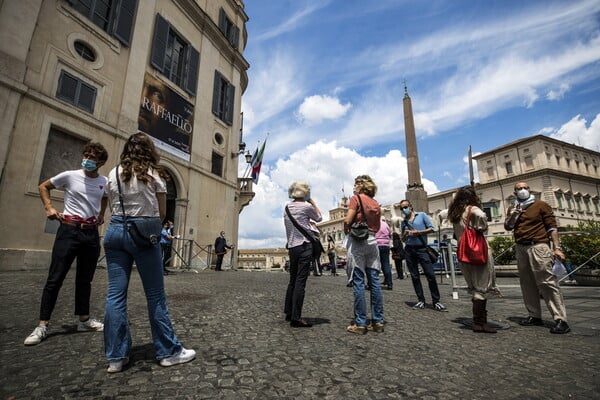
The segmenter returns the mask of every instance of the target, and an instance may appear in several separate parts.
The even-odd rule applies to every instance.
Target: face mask
[[[530,196],[530,192],[526,189],[521,189],[517,191],[517,198],[520,200],[525,200],[529,198]]]
[[[81,165],[83,169],[89,172],[91,172],[97,169],[97,165],[96,161],[89,159],[83,159]]]
[[[410,208],[406,208],[401,211],[403,212],[405,216],[409,216],[411,214],[411,210]]]

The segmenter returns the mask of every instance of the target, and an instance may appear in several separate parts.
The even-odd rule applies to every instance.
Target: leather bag
[[[366,221],[356,221],[351,224],[350,229],[350,236],[354,239],[360,241],[366,240],[369,235],[368,225]],[[363,216],[365,216],[364,207],[363,207],[360,195],[358,194],[358,198],[360,205],[360,207],[363,211]]]
[[[157,217],[152,217],[148,218],[127,221],[127,230],[137,247],[151,247],[158,244],[160,240],[160,233],[162,229],[161,219]]]
[[[471,265],[478,266],[487,264],[488,258],[488,244],[483,234],[470,226],[470,216],[472,207],[470,207],[466,219],[466,226],[459,241],[457,251],[457,257],[460,262]]]
[[[430,246],[426,246],[426,250],[429,257],[430,261],[432,264],[437,262],[439,256],[439,252]]]

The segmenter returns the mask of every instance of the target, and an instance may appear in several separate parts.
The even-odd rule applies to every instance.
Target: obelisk
[[[429,212],[428,205],[427,194],[421,181],[418,152],[416,138],[411,99],[407,91],[406,81],[404,85],[405,92],[403,100],[403,104],[405,131],[406,151],[408,178],[407,189],[405,198],[411,202],[415,211]]]

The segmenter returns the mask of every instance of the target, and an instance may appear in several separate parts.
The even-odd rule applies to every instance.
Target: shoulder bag
[[[470,220],[470,216],[472,207],[470,207],[466,218],[466,225],[458,244],[457,255],[458,260],[463,263],[478,266],[487,264],[488,258],[488,244],[483,234],[479,231],[471,227]]]
[[[290,220],[293,224],[309,241],[312,245],[312,254],[314,260],[320,258],[321,254],[325,252],[325,251],[320,240],[316,238],[299,225],[292,215],[287,206],[286,205],[285,209],[288,216]]]
[[[130,220],[127,220],[127,216],[125,212],[119,174],[119,165],[116,168],[116,178],[119,195],[119,200],[125,220],[125,228],[131,237],[137,247],[151,247],[157,245],[159,242],[162,229],[161,219],[157,217],[145,217],[134,221]]]
[[[350,229],[350,236],[354,239],[360,241],[366,240],[369,237],[368,224],[366,221],[356,221],[351,224]],[[360,194],[357,194],[358,200],[359,200],[360,208],[362,211],[363,217],[366,218],[366,214],[362,202]],[[357,212],[358,214],[358,209]]]
[[[428,245],[427,244],[425,240],[422,236],[423,235],[419,235],[419,240],[422,242],[425,247],[427,253],[432,264],[437,262],[439,257],[439,252],[435,249]],[[409,223],[407,221],[407,226],[411,227],[410,226]]]

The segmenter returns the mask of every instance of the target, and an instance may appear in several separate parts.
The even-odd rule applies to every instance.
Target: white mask
[[[526,200],[530,197],[530,193],[527,189],[521,188],[523,189],[519,189],[516,194],[518,199],[521,200]]]

